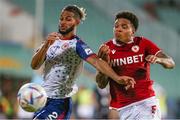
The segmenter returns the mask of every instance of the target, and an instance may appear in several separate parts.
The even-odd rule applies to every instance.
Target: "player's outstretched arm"
[[[130,87],[134,88],[134,84],[136,83],[134,79],[134,78],[126,76],[118,76],[108,64],[108,63],[101,59],[96,56],[90,56],[92,57],[88,57],[86,61],[92,65],[93,66],[99,71],[103,74],[111,78],[119,84],[122,84],[128,86],[128,88]]]
[[[154,64],[155,63],[161,64],[164,68],[171,69],[175,67],[175,63],[173,59],[164,53],[163,52],[159,52],[156,56],[154,55],[149,55],[145,58],[146,60],[147,61]]]
[[[40,67],[44,62],[46,55],[46,53],[50,45],[53,44],[54,41],[58,39],[59,39],[58,34],[59,33],[54,32],[52,33],[51,33],[47,36],[47,40],[43,43],[36,53],[33,55],[31,63],[31,68],[36,70],[37,69],[41,68]]]

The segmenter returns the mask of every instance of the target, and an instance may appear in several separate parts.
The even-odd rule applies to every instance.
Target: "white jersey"
[[[51,45],[47,51],[45,63],[44,73],[43,78],[44,76],[44,82],[42,85],[46,91],[49,98],[64,98],[69,97],[76,93],[78,89],[77,85],[75,84],[75,80],[80,72],[83,65],[83,60],[86,60],[89,56],[94,55],[94,54],[90,48],[82,41],[81,41],[79,37],[75,36],[73,39],[69,40],[60,40],[62,39],[57,40]]]

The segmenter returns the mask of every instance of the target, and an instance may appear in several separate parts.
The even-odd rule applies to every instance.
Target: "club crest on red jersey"
[[[139,50],[139,46],[137,45],[133,45],[135,46],[132,46],[131,50],[134,52],[138,52]]]
[[[113,54],[117,51],[113,49],[112,51],[112,55]]]

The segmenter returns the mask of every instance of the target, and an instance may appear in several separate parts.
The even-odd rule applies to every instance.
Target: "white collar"
[[[116,39],[114,37],[112,41],[113,43],[114,44],[118,46],[123,46],[121,44],[117,43]],[[126,44],[130,44],[134,42],[133,38],[132,40],[126,43]]]

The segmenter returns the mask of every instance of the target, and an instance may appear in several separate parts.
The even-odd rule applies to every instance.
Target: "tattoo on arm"
[[[171,58],[169,56],[162,52],[159,52],[156,56],[160,58]]]
[[[156,56],[160,58],[161,60],[162,61],[158,63],[160,64],[165,68],[172,69],[175,65],[175,64],[172,58],[164,53],[163,52],[159,52]]]

